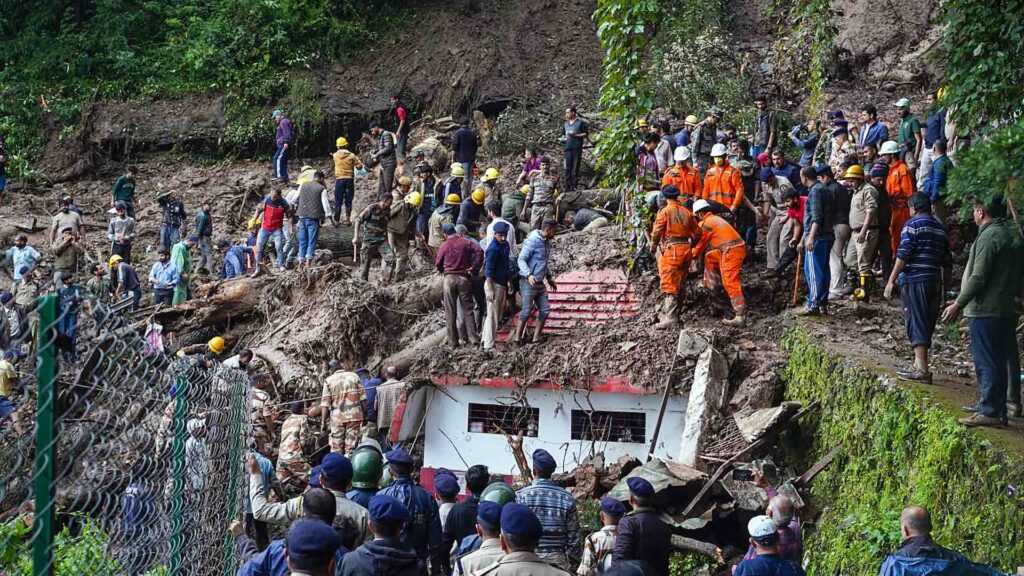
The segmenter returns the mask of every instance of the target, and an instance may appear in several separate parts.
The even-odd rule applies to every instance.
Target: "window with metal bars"
[[[639,412],[595,411],[577,410],[571,410],[571,439],[576,440],[590,440],[635,443],[646,443],[646,413]]]
[[[469,403],[467,432],[477,433],[518,435],[521,431],[526,437],[537,437],[539,425],[539,408],[517,405],[481,404]]]

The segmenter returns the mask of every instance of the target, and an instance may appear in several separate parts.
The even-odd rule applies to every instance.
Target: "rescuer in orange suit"
[[[711,153],[713,163],[706,172],[702,191],[700,198],[711,201],[716,201],[730,209],[734,215],[743,204],[744,192],[742,177],[739,170],[729,165],[726,159],[727,150],[724,144],[715,144]]]
[[[661,291],[664,296],[664,307],[661,321],[656,325],[656,329],[668,329],[678,325],[679,305],[679,296],[689,270],[691,259],[691,243],[697,234],[697,224],[691,212],[679,202],[680,189],[673,185],[668,185],[660,192],[666,201],[665,206],[658,211],[652,233],[652,248],[658,256],[658,269]]]
[[[890,223],[890,231],[892,254],[895,254],[900,244],[903,227],[910,217],[909,200],[915,191],[914,183],[908,167],[900,158],[899,145],[894,141],[885,141],[881,146],[879,153],[889,166],[889,174],[886,181],[886,191],[890,199],[891,212]]]
[[[690,164],[691,152],[688,146],[678,146],[674,152],[675,164],[667,169],[662,179],[662,188],[669,186],[677,187],[681,196],[692,199],[697,199],[701,197],[702,186],[700,172]]]
[[[723,285],[728,295],[735,314],[734,318],[722,320],[724,325],[731,326],[746,326],[746,305],[740,275],[742,265],[747,253],[745,243],[737,232],[728,222],[712,213],[710,204],[705,200],[697,200],[692,207],[699,223],[700,239],[692,251],[695,258],[706,250],[704,269],[704,286],[711,290]]]

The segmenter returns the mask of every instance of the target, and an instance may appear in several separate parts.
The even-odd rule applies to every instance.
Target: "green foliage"
[[[722,16],[727,12],[725,0],[712,0],[705,2],[685,2],[671,3],[667,6],[661,35],[652,49],[653,70],[652,81],[658,103],[671,108],[681,115],[693,114],[702,119],[710,107],[717,106],[726,112],[725,121],[740,128],[752,127],[755,113],[751,103],[750,78],[743,72],[746,63],[737,60],[729,42],[729,36]]]
[[[623,191],[631,185],[636,163],[633,124],[636,119],[645,116],[653,107],[654,97],[649,80],[650,70],[646,52],[654,36],[655,27],[663,15],[658,0],[598,0],[594,16],[597,23],[597,35],[604,53],[603,64],[603,82],[599,104],[602,116],[606,123],[595,142],[599,166],[604,170],[607,183]]]
[[[795,83],[795,88],[804,90],[808,94],[806,110],[809,117],[820,118],[825,115],[827,104],[825,97],[826,70],[836,57],[835,38],[837,33],[830,0],[798,0],[792,3],[776,0],[771,13],[780,15],[783,23],[780,29],[789,31],[772,45],[776,77],[792,79]]]
[[[670,557],[669,572],[669,576],[690,576],[694,574],[703,567],[708,566],[713,568],[713,563],[711,559],[705,556],[689,553],[675,553]]]
[[[1024,513],[1021,499],[1011,487],[1024,485],[1024,473],[1018,463],[1010,462],[974,432],[958,424],[952,415],[905,387],[888,385],[868,370],[850,365],[830,355],[804,331],[795,327],[784,341],[790,356],[786,370],[787,398],[809,403],[817,400],[820,410],[800,421],[802,437],[813,438],[813,446],[795,455],[807,467],[835,447],[842,446],[835,460],[813,481],[812,505],[825,508],[815,530],[804,538],[809,575],[876,574],[884,555],[899,546],[899,512],[909,504],[922,505],[932,513],[937,541],[972,558],[1011,572],[1024,554]]]
[[[108,536],[97,523],[80,514],[80,530],[74,536],[66,525],[57,535],[54,542],[54,573],[58,575],[87,574],[98,576],[114,576],[123,573],[118,563],[107,551]],[[19,520],[14,520],[0,525],[0,572],[14,576],[32,576],[32,555],[29,540],[31,528]],[[154,570],[153,575],[160,573]]]
[[[1017,120],[1024,111],[1024,57],[1024,0],[1009,0],[986,2],[971,0],[949,0],[941,4],[941,19],[944,25],[943,31],[941,62],[945,72],[943,101],[950,105],[954,118],[958,123],[972,128],[988,122],[1003,122]]]
[[[949,198],[962,202],[968,205],[976,198],[988,200],[997,195],[1002,195],[1012,199],[1017,207],[1021,207],[1024,202],[1024,191],[1021,186],[1021,179],[1024,175],[1024,155],[1020,154],[1024,147],[1024,119],[998,130],[988,139],[963,153],[958,159],[956,168],[951,171],[946,193]]]
[[[322,110],[307,103],[316,96],[308,80],[294,79],[290,71],[310,67],[317,62],[341,58],[367,45],[389,31],[400,15],[392,0],[184,0],[175,3],[156,0],[96,0],[92,2],[53,2],[7,3],[12,9],[0,13],[0,125],[13,156],[12,171],[20,176],[43,147],[41,97],[45,99],[56,129],[65,134],[79,123],[83,105],[94,98],[134,98],[208,92],[225,94],[230,128],[227,146],[240,146],[269,135],[272,125],[266,112],[276,101],[302,102],[292,115],[297,125],[315,122]]]

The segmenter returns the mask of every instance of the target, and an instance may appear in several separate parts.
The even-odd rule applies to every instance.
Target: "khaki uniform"
[[[358,375],[354,372],[338,371],[327,378],[323,387],[321,407],[330,409],[330,450],[347,455],[353,453],[360,441],[362,423],[364,419],[363,405],[367,400]]]
[[[302,447],[306,442],[309,436],[308,418],[302,414],[292,414],[282,423],[281,434],[277,462],[277,477],[282,480],[297,475],[308,475],[310,468],[303,454]]]
[[[249,495],[252,505],[253,515],[256,520],[273,524],[288,525],[302,516],[302,495],[297,496],[285,502],[269,502],[260,474],[249,475]],[[366,509],[347,498],[344,492],[329,490],[336,498],[336,513],[333,525],[338,531],[346,548],[353,550],[373,537],[368,527],[369,515]]]
[[[584,540],[583,555],[582,560],[577,570],[578,576],[592,576],[601,572],[607,557],[613,553],[615,545],[617,526],[604,526],[602,529],[590,535]]]
[[[879,238],[879,208],[878,204],[879,192],[872,184],[865,184],[852,194],[849,219],[852,232],[851,239],[847,246],[845,257],[845,262],[848,267],[857,269],[859,275],[870,274],[872,265],[876,254]],[[873,220],[863,243],[857,242],[857,238],[869,211],[873,212]]]
[[[515,552],[505,555],[495,563],[473,574],[480,576],[564,576],[570,573],[560,568],[549,565],[533,552]]]
[[[252,402],[251,419],[254,429],[254,439],[257,444],[257,451],[263,454],[265,446],[270,440],[269,432],[270,428],[268,424],[273,419],[273,412],[270,406],[270,396],[266,391],[253,388],[252,393]]]
[[[455,562],[453,573],[457,576],[463,576],[476,573],[493,564],[504,556],[504,552],[502,551],[499,538],[492,538],[482,542],[480,548],[457,559]]]

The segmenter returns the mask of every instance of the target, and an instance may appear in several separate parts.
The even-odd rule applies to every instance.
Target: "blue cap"
[[[369,374],[370,372],[368,368],[364,367],[360,367],[355,370],[356,375],[357,374]]]
[[[834,137],[845,134],[848,134],[848,129],[845,125],[843,126],[838,126],[831,132],[831,136]]]
[[[456,475],[448,469],[443,467],[439,467],[435,472],[435,478],[446,475],[457,479]]]
[[[507,234],[509,228],[509,224],[505,222],[495,222],[493,230],[496,233]]]
[[[332,558],[341,545],[340,537],[332,527],[320,521],[307,519],[301,519],[294,523],[287,533],[286,544],[288,555],[293,558],[299,558],[306,560],[327,559]]]
[[[832,168],[826,164],[819,164],[814,167],[815,175],[819,176],[827,174],[827,175],[832,176],[833,172]]]
[[[543,530],[540,520],[534,512],[528,507],[522,504],[516,503],[509,503],[502,507],[500,518],[500,525],[503,533],[519,537],[538,539],[542,536]]]
[[[334,483],[342,485],[347,484],[351,479],[353,475],[353,468],[350,459],[335,452],[331,452],[326,455],[321,462],[321,476],[329,479]]]
[[[889,169],[887,165],[881,162],[877,162],[871,167],[870,172],[870,177],[888,177]]]
[[[309,485],[314,488],[321,488],[320,479],[322,472],[322,466],[316,466],[311,469],[309,480]]]
[[[199,239],[198,235],[193,234],[186,236],[186,240],[193,243],[198,243]]]
[[[30,270],[28,266],[22,266],[19,270],[19,274],[23,276],[27,274],[28,274],[29,270]]]
[[[460,487],[458,482],[454,476],[447,474],[435,476],[434,486],[438,494],[444,497],[452,497],[456,495],[460,492]]]
[[[273,119],[283,115],[283,111],[280,109],[274,109],[271,115]]]
[[[654,495],[654,488],[650,482],[640,477],[635,476],[627,479],[627,486],[632,494],[640,498],[646,498]]]
[[[409,518],[409,511],[400,501],[390,496],[384,495],[376,495],[370,498],[367,508],[371,519],[375,521],[388,520],[400,522],[406,522]]]
[[[760,171],[759,178],[762,183],[768,182],[773,175],[774,177],[774,171],[769,167],[763,167]]]
[[[11,300],[13,299],[13,294],[9,292],[4,292],[0,297],[0,303],[4,303],[5,304]]]
[[[545,472],[548,471],[553,471],[556,469],[557,465],[556,461],[550,453],[543,449],[537,449],[532,453],[533,465],[537,470]]]
[[[613,517],[620,517],[625,514],[626,510],[624,505],[619,500],[609,497],[605,497],[600,500],[601,510],[606,514]]]
[[[456,230],[454,225],[449,222],[443,224],[442,229],[443,234],[448,235],[454,234]]]
[[[402,448],[396,448],[384,454],[388,464],[400,464],[413,465],[413,458]]]
[[[674,185],[669,185],[664,187],[661,191],[662,196],[668,199],[674,199],[679,197],[680,193],[679,188]]]
[[[483,500],[479,502],[477,510],[477,523],[493,530],[500,528],[500,521],[502,509],[502,505],[491,501]]]

